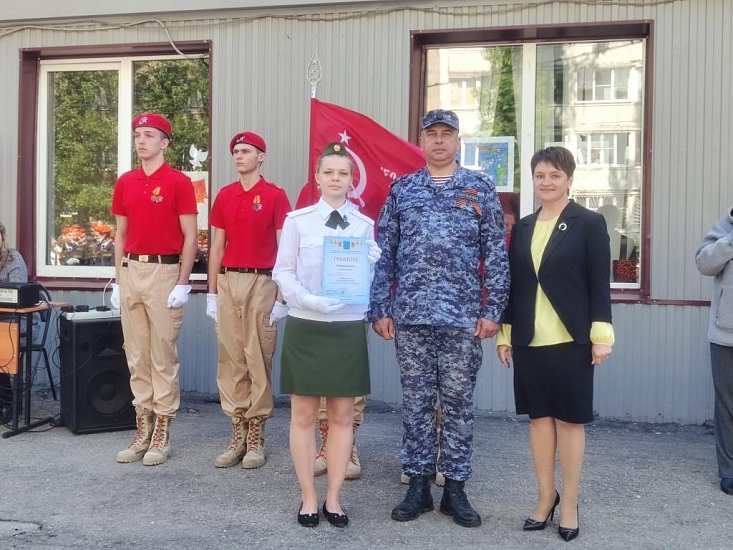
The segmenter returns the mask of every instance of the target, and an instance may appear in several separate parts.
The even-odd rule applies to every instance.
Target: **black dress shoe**
[[[578,537],[580,528],[579,525],[579,511],[577,511],[578,521],[578,528],[568,528],[560,526],[558,528],[558,533],[562,539],[568,542]]]
[[[299,524],[305,527],[314,527],[319,525],[319,515],[318,511],[314,513],[306,514],[301,514],[300,510],[302,510],[302,502],[301,507],[298,513],[297,518]]]
[[[729,495],[733,495],[733,478],[722,478],[720,483],[720,487],[723,492]]]
[[[323,512],[326,518],[330,524],[336,527],[346,527],[349,521],[348,516],[345,514],[332,513],[328,511],[326,507],[326,503],[324,501],[323,508]]]
[[[534,531],[541,530],[545,529],[547,522],[552,520],[554,518],[555,508],[559,505],[560,501],[559,492],[558,494],[556,490],[556,498],[550,511],[548,515],[544,521],[535,520],[530,517],[525,520],[523,528],[524,531]]]

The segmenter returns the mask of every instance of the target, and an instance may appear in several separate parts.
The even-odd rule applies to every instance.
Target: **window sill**
[[[676,299],[652,299],[647,293],[641,289],[617,289],[611,288],[611,300],[612,304],[630,304],[653,305],[687,306],[708,307],[711,303],[708,301]]]

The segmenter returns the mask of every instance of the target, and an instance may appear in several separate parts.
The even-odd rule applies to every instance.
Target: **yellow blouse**
[[[574,341],[572,337],[560,319],[540,285],[538,284],[535,309],[534,337],[529,345],[533,347],[553,345]],[[538,273],[543,254],[557,221],[557,217],[549,220],[536,220],[531,242],[531,253],[535,272]],[[599,344],[613,345],[615,338],[612,324],[605,322],[592,322],[590,338],[592,343]],[[511,325],[504,323],[497,335],[497,345],[511,345]]]

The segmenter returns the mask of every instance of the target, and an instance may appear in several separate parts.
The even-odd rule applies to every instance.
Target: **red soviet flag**
[[[336,105],[311,99],[310,141],[309,160],[309,178],[296,203],[296,209],[316,203],[320,195],[315,180],[316,164],[319,156],[326,145],[331,142],[340,142],[352,158],[355,170],[349,199],[359,207],[360,211],[376,221],[389,190],[389,186],[396,178],[425,166],[425,158],[421,149],[397,136],[362,114]]]

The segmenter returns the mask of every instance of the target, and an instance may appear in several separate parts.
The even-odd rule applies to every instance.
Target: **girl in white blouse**
[[[329,423],[328,450],[328,489],[322,509],[327,520],[334,526],[343,527],[349,522],[340,502],[340,493],[352,447],[354,397],[369,394],[369,366],[364,321],[367,304],[345,304],[336,299],[323,296],[322,288],[324,237],[332,236],[362,238],[369,247],[369,261],[372,266],[380,257],[381,251],[373,240],[375,222],[359,212],[347,199],[353,176],[353,164],[342,145],[333,142],[327,146],[318,161],[316,179],[321,191],[321,198],[317,204],[289,213],[283,227],[273,276],[290,308],[283,337],[281,391],[291,394],[291,417],[290,440],[291,452],[302,495],[302,503],[297,517],[300,525],[314,528],[319,522],[318,498],[315,490],[313,460],[316,455],[315,430],[320,397],[326,395]]]

